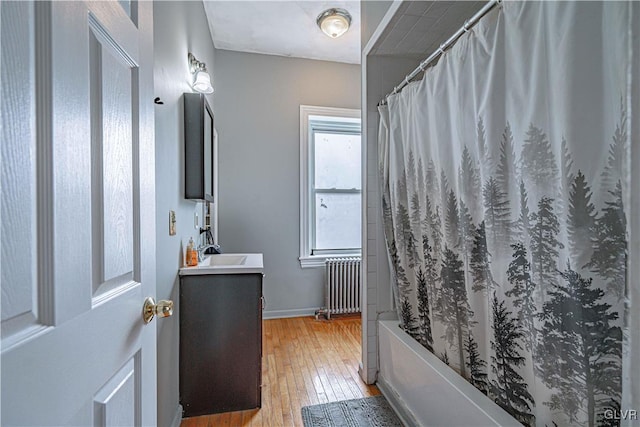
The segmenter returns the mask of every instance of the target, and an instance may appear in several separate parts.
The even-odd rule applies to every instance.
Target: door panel
[[[90,18],[89,66],[91,81],[92,175],[92,221],[96,224],[103,224],[101,228],[93,227],[93,281],[94,301],[100,301],[100,297],[119,287],[133,285],[134,251],[139,252],[139,247],[134,247],[134,235],[139,234],[139,229],[134,229],[134,210],[133,195],[134,185],[133,176],[138,172],[138,165],[133,165],[133,153],[138,147],[136,135],[133,128],[139,107],[133,105],[134,93],[138,86],[136,58],[131,58],[94,17]],[[134,259],[140,260],[138,252]]]
[[[155,295],[155,222],[152,49],[152,2],[129,2],[127,12],[119,2],[1,2],[2,97],[2,254],[0,268],[2,276],[2,425],[155,425],[156,416],[156,322],[144,326],[141,315],[144,298]]]
[[[133,247],[132,156],[131,79],[131,67],[109,54],[109,50],[103,51],[101,72],[102,78],[102,100],[95,100],[101,103],[101,120],[104,130],[102,139],[103,167],[102,203],[103,247],[103,281],[108,281],[121,276],[131,276],[133,269]]]
[[[9,346],[41,328],[39,324],[37,270],[31,261],[36,256],[36,165],[34,161],[36,149],[35,128],[35,95],[29,84],[34,81],[35,48],[33,27],[34,17],[34,4],[13,2],[3,7],[1,18],[2,40],[8,47],[2,49],[0,61],[3,65],[0,86],[0,100],[3,122],[13,123],[12,127],[2,125],[2,143],[0,147],[0,155],[2,159],[1,180],[2,184],[1,227],[2,245],[0,258],[2,291],[0,312],[2,321],[1,332],[3,346]],[[9,279],[20,282],[22,287],[8,286]]]
[[[135,369],[139,362],[139,353],[128,361],[123,368],[116,373],[101,390],[99,390],[94,399],[94,426],[99,427],[114,427],[134,425],[140,425],[140,414],[135,404],[137,396],[139,396],[139,390],[136,390],[140,380],[139,375],[139,369]]]

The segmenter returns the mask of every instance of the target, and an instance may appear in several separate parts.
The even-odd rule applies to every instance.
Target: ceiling
[[[435,51],[470,18],[485,5],[487,1],[406,1],[401,5],[370,53],[374,55],[399,56],[414,58],[422,60],[426,58]]]
[[[204,0],[204,6],[214,44],[217,49],[305,58],[360,64],[360,0],[341,1],[297,0],[266,1],[226,0]],[[423,59],[431,54],[472,16],[483,7],[486,1],[443,1],[408,0],[403,2],[370,53],[374,55],[396,56]],[[340,38],[330,39],[316,26],[316,18],[322,11],[335,7],[346,9],[353,16],[350,30]]]
[[[359,64],[360,60],[360,0],[340,1],[242,1],[204,0],[204,5],[214,46],[218,49],[278,55]],[[348,10],[352,17],[352,24],[348,32],[339,38],[333,39],[325,35],[316,24],[316,19],[319,14],[328,8],[342,8]]]

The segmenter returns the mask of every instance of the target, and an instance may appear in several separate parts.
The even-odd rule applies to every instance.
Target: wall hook
[[[159,105],[163,105],[164,103],[165,102],[161,101],[160,97],[156,97],[154,100],[154,103]]]

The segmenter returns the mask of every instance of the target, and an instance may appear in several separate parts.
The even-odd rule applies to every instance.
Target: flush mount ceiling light
[[[211,82],[210,76],[206,68],[206,64],[197,60],[193,54],[188,53],[188,57],[190,70],[193,76],[193,81],[192,88],[196,91],[202,93],[209,94],[214,92]]]
[[[331,8],[321,13],[317,18],[317,24],[325,34],[332,38],[337,38],[347,32],[351,23],[351,16],[347,10],[339,8]]]

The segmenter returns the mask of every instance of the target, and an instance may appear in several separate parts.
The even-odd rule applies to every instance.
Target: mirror
[[[194,93],[184,93],[184,124],[185,146],[185,198],[200,201],[214,202],[215,155],[214,148],[214,116],[204,94]]]

